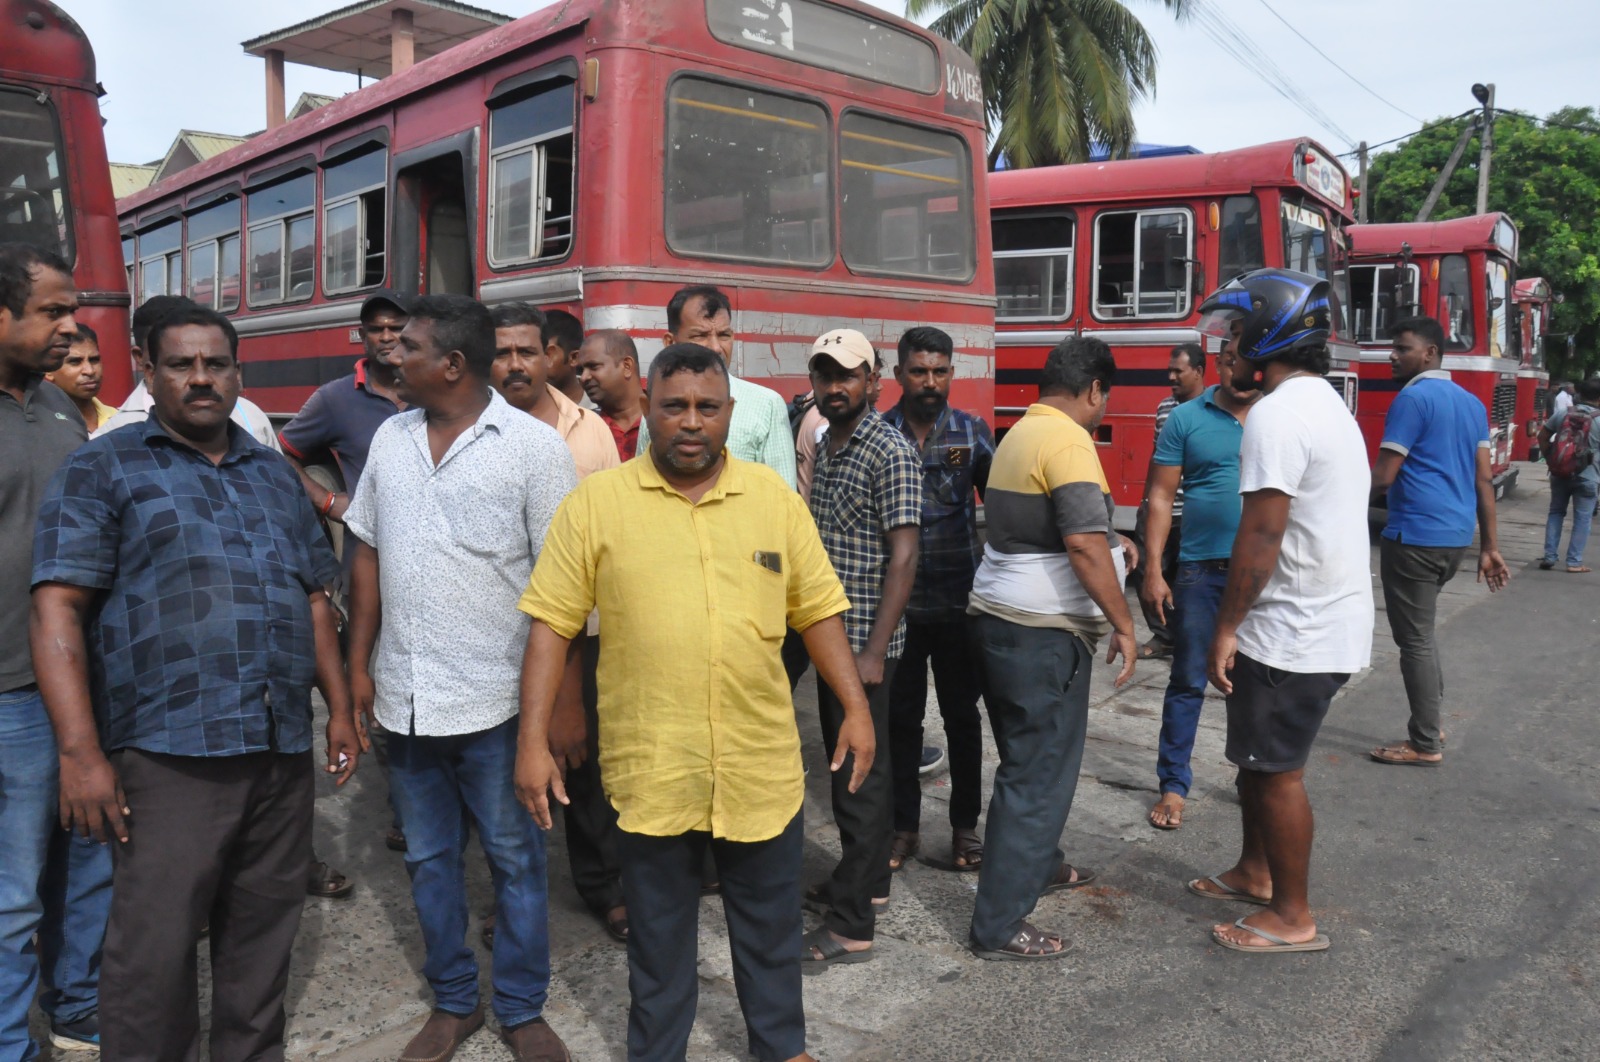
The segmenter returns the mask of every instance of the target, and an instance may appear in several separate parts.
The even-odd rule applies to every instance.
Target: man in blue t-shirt
[[[1444,682],[1434,631],[1438,593],[1455,574],[1477,527],[1480,549],[1477,580],[1498,591],[1511,577],[1498,549],[1487,415],[1483,402],[1453,382],[1441,366],[1445,338],[1439,322],[1426,316],[1400,320],[1390,328],[1392,377],[1404,384],[1389,409],[1373,479],[1373,494],[1388,490],[1388,520],[1382,536],[1380,569],[1385,602],[1410,707],[1408,739],[1371,750],[1378,762],[1403,765],[1436,765],[1442,761],[1441,711]]]
[[[1148,815],[1152,827],[1177,830],[1192,779],[1190,761],[1207,683],[1207,657],[1241,513],[1240,454],[1244,420],[1261,392],[1233,388],[1237,355],[1229,346],[1218,359],[1219,383],[1173,409],[1157,439],[1147,483],[1146,557],[1161,557],[1173,522],[1174,500],[1182,487],[1184,503],[1183,529],[1172,586],[1158,565],[1146,563],[1139,593],[1144,611],[1164,620],[1173,635],[1173,665],[1163,704],[1157,768],[1160,796]]]

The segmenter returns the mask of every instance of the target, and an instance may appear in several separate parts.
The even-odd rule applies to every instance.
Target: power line
[[[1368,145],[1369,151],[1405,140],[1426,131],[1456,122],[1473,115],[1479,113],[1476,107],[1460,114],[1423,125],[1418,129],[1386,140]],[[1359,153],[1359,149],[1340,153],[1339,157],[1356,157]]]
[[[1399,107],[1383,97],[1334,60],[1315,43],[1289,22],[1265,0],[1258,1],[1282,24],[1314,50],[1327,62],[1374,98],[1402,115],[1420,123],[1422,120]]]
[[[1349,144],[1356,140],[1347,133],[1305,93],[1297,87],[1297,83],[1273,63],[1267,52],[1242,29],[1207,0],[1191,0],[1189,8],[1203,32],[1223,51],[1242,67],[1251,71],[1270,89],[1322,128]]]
[[[1503,108],[1495,108],[1497,114],[1517,117],[1526,120],[1550,126],[1593,135],[1600,135],[1600,126],[1586,126],[1562,122],[1547,118],[1543,118],[1526,112]]]

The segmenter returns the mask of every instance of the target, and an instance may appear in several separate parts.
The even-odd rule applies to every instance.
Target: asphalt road
[[[1143,821],[1154,794],[1154,750],[1164,673],[1147,665],[1127,691],[1112,692],[1106,666],[1098,665],[1084,775],[1063,842],[1071,860],[1100,870],[1101,885],[1043,900],[1034,918],[1077,943],[1068,960],[1035,966],[979,962],[963,949],[975,880],[916,863],[896,878],[893,908],[880,922],[878,960],[805,979],[811,1052],[822,1059],[1600,1059],[1600,952],[1590,934],[1600,915],[1599,699],[1594,692],[1600,577],[1536,571],[1546,495],[1541,467],[1524,468],[1519,496],[1502,503],[1502,544],[1516,578],[1493,598],[1464,570],[1441,599],[1442,641],[1448,677],[1447,760],[1435,770],[1373,764],[1365,751],[1404,734],[1405,698],[1380,605],[1374,668],[1354,680],[1332,709],[1307,776],[1318,821],[1311,900],[1331,951],[1301,956],[1240,956],[1210,943],[1209,925],[1251,909],[1189,896],[1181,882],[1231,866],[1239,839],[1231,769],[1221,759],[1221,701],[1208,701],[1196,758],[1196,787],[1181,831],[1159,834]],[[395,1058],[428,1009],[418,935],[401,859],[381,846],[387,816],[381,775],[366,768],[348,790],[319,799],[318,850],[360,883],[350,900],[309,902],[291,983],[289,1058],[359,1062]],[[623,1059],[627,1001],[625,955],[584,912],[569,883],[559,828],[550,846],[554,980],[546,1016],[581,1061]],[[699,1062],[746,1058],[719,901],[703,901],[699,1018],[689,1056]],[[838,846],[828,812],[811,679],[798,703],[813,778],[807,800],[808,872],[820,877]],[[926,784],[924,843],[942,841],[944,778]],[[486,1027],[456,1057],[505,1060],[511,1056]],[[489,888],[481,856],[468,855],[475,913],[489,909]]]

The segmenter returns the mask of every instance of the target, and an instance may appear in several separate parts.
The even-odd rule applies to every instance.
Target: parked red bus
[[[1548,416],[1550,375],[1546,367],[1545,337],[1548,331],[1556,298],[1548,282],[1542,278],[1524,278],[1516,281],[1514,288],[1517,328],[1520,339],[1520,366],[1517,372],[1516,422],[1512,440],[1512,461],[1530,460],[1536,442],[1537,426]]]
[[[507,23],[122,200],[121,219],[140,298],[178,289],[229,314],[241,334],[248,394],[274,415],[293,414],[315,386],[346,372],[361,350],[355,326],[359,303],[374,288],[471,294],[490,304],[516,299],[579,311],[587,328],[617,327],[635,335],[645,361],[659,348],[669,295],[686,282],[717,283],[734,300],[738,372],[790,394],[804,388],[812,339],[833,327],[854,326],[885,347],[916,323],[950,331],[958,353],[956,403],[985,411],[992,406],[993,300],[987,206],[981,195],[985,150],[978,76],[968,57],[934,34],[855,0],[785,0],[780,12],[741,0],[573,0]]]
[[[996,421],[1000,430],[1009,426],[1036,397],[1039,375],[1050,348],[1072,333],[1101,337],[1114,349],[1118,377],[1098,439],[1121,527],[1132,527],[1153,445],[1155,408],[1170,393],[1166,373],[1172,346],[1185,341],[1200,342],[1197,308],[1207,293],[1247,270],[1269,266],[1296,269],[1333,280],[1335,291],[1334,382],[1355,409],[1355,347],[1346,340],[1338,309],[1342,306],[1346,224],[1352,222],[1350,176],[1329,151],[1305,138],[1224,152],[996,172],[989,179],[997,300]]]
[[[1390,376],[1388,328],[1395,319],[1419,313],[1437,318],[1445,330],[1447,348],[1442,361],[1454,380],[1481,399],[1489,411],[1492,467],[1498,493],[1514,484],[1513,438],[1532,413],[1533,388],[1528,389],[1528,407],[1519,411],[1520,338],[1513,327],[1513,297],[1519,233],[1512,219],[1501,212],[1432,222],[1357,225],[1351,228],[1350,311],[1361,350],[1361,403],[1358,418],[1374,460],[1388,409],[1400,385]]]
[[[95,56],[84,31],[58,7],[44,0],[0,0],[0,241],[21,241],[54,251],[71,263],[81,308],[76,318],[97,331],[103,356],[102,400],[119,403],[132,387],[127,287],[118,247],[118,227],[98,100],[103,91],[97,82]]]

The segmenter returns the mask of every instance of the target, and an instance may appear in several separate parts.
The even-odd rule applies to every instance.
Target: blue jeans
[[[1192,783],[1190,761],[1207,684],[1207,657],[1228,572],[1194,562],[1179,564],[1172,588],[1174,605],[1169,626],[1174,635],[1172,668],[1163,703],[1157,769],[1160,792],[1187,796]]]
[[[464,863],[469,815],[475,825],[491,871],[498,910],[492,957],[493,1010],[502,1027],[519,1025],[542,1015],[550,975],[545,838],[514,794],[513,780],[518,722],[515,717],[489,730],[445,737],[423,737],[393,733],[388,736],[390,791],[408,837],[405,857],[426,951],[423,973],[433,988],[436,1008],[464,1017],[479,1004],[478,966],[473,950],[466,943],[468,912]]]
[[[74,1022],[97,1012],[100,958],[109,908],[112,864],[109,847],[65,833],[58,825],[58,757],[53,733],[38,689],[31,687],[0,694],[0,1062],[19,1062],[37,1057],[39,1050],[28,1032],[28,1013],[43,971],[46,988],[40,1000],[43,1010],[57,1025]],[[31,940],[37,931],[40,944],[37,953]]]
[[[1551,565],[1557,562],[1562,528],[1570,500],[1573,508],[1573,525],[1566,556],[1566,566],[1571,567],[1581,566],[1597,502],[1597,484],[1583,479],[1563,479],[1552,476],[1550,481],[1551,499],[1547,520],[1543,560]]]

